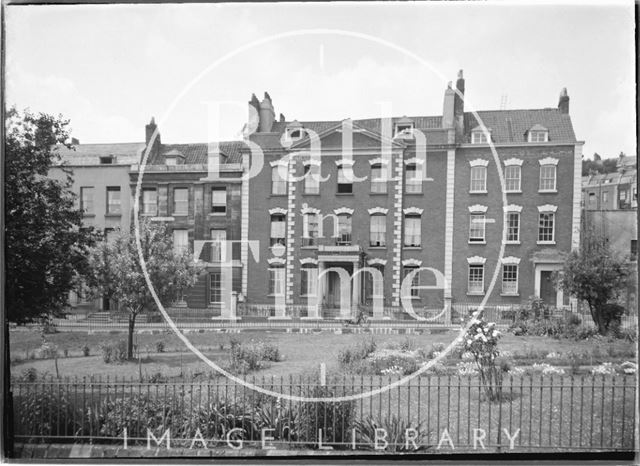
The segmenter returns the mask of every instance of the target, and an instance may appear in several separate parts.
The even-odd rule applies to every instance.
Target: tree
[[[49,170],[60,159],[57,149],[69,139],[68,120],[41,113],[36,115],[27,111],[20,113],[13,107],[7,113],[5,151],[5,223],[6,305],[8,321],[22,323],[60,315],[68,304],[69,292],[76,288],[78,274],[86,270],[87,262],[86,253],[98,237],[93,230],[82,228],[82,213],[75,206],[75,194],[70,190],[73,180],[71,171],[66,171],[66,180],[62,181],[47,178]]]
[[[558,284],[567,292],[588,304],[592,318],[598,328],[599,333],[605,335],[612,327],[612,323],[618,321],[623,308],[613,302],[620,291],[627,286],[630,271],[627,258],[614,254],[610,249],[607,238],[592,229],[588,229],[585,233],[580,249],[571,253],[565,262],[562,273],[558,277]]]
[[[106,296],[116,300],[119,306],[128,311],[128,332],[127,355],[129,359],[133,358],[133,340],[136,318],[143,310],[152,311],[157,310],[153,296],[147,283],[140,263],[135,232],[123,232],[110,242],[103,241],[89,252],[89,271],[84,278],[93,297]],[[152,223],[148,221],[140,221],[140,244],[147,271],[154,290],[163,305],[170,303],[195,284],[201,269],[189,251],[175,252],[173,246],[173,242],[166,225]]]

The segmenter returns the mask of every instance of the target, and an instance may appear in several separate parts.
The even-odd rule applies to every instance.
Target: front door
[[[553,272],[551,271],[540,271],[540,297],[544,302],[546,304],[550,306],[556,306],[557,302],[557,293],[554,285],[552,276]]]
[[[340,274],[336,271],[328,271],[326,276],[327,284],[326,297],[325,299],[326,307],[330,309],[340,309],[344,305],[346,309],[350,309],[351,303],[351,288],[352,284],[351,275],[351,271],[349,267],[335,266],[345,270],[344,279],[341,281]]]

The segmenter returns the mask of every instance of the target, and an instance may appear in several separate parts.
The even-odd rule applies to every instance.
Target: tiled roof
[[[562,113],[555,108],[547,109],[515,110],[481,111],[476,112],[484,124],[491,129],[493,143],[526,143],[526,132],[536,125],[540,125],[549,130],[549,142],[576,142],[575,136],[569,115]],[[465,122],[465,142],[470,142],[470,129],[474,128],[480,124],[472,113],[467,112],[464,116]]]
[[[184,157],[184,164],[206,164],[208,160],[208,143],[188,143],[186,144],[162,144],[159,151],[161,156],[173,153],[178,152]],[[243,141],[224,141],[219,143],[220,150],[222,154],[227,156],[226,163],[241,163],[240,148],[244,146]],[[162,163],[162,161],[157,162]]]
[[[607,186],[619,184],[623,184],[635,182],[637,175],[637,169],[628,169],[622,174],[619,172],[601,174],[597,174],[582,177],[582,184],[583,188],[599,186]]]
[[[116,156],[115,165],[129,165],[138,163],[141,154],[145,147],[145,143],[119,143],[107,144],[79,144],[74,146],[75,151],[62,146],[58,146],[58,153],[60,154],[62,163],[69,165],[100,165],[100,157]]]

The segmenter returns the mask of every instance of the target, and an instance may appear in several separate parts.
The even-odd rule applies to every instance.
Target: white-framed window
[[[420,271],[414,275],[410,285],[410,297],[419,297],[420,276]],[[403,266],[403,283],[407,276],[411,273],[419,269],[417,266]]]
[[[213,272],[209,274],[209,302],[213,304],[222,303],[222,277],[221,272]]]
[[[106,187],[107,203],[107,214],[121,214],[121,189],[118,185],[117,187]]]
[[[518,264],[502,264],[502,294],[509,295],[518,295]]]
[[[173,166],[177,165],[177,161],[176,157],[166,157],[165,160],[165,165],[169,166]]]
[[[404,243],[404,247],[421,247],[421,216],[416,214],[405,214]]]
[[[338,237],[336,240],[336,245],[351,245],[352,239],[352,216],[348,214],[338,214]]]
[[[183,254],[189,250],[188,229],[174,229],[172,233],[173,237],[173,248],[174,252],[178,254]]]
[[[286,179],[283,175],[283,173],[287,168],[280,165],[277,165],[271,168],[272,178],[272,195],[285,195],[287,192],[287,184]]]
[[[520,216],[520,212],[507,212],[507,243],[519,243]]]
[[[303,217],[303,231],[302,246],[313,246],[317,245],[319,230],[318,214],[314,213],[306,213]]]
[[[304,182],[304,190],[305,194],[319,194],[320,190],[320,166],[309,164],[310,165],[305,165],[304,170],[305,175]]]
[[[414,129],[414,123],[412,122],[408,122],[406,123],[396,123],[395,128],[394,137],[410,137],[412,136],[412,132],[410,131]]]
[[[371,180],[370,184],[372,193],[387,193],[387,184],[384,178],[383,165],[381,164],[374,164],[371,168]]]
[[[301,296],[317,296],[318,274],[318,270],[317,266],[310,264],[306,264],[301,267],[301,288],[300,292]]]
[[[281,266],[272,265],[269,269],[269,295],[276,296],[283,296],[285,289],[285,268]]]
[[[521,192],[521,167],[518,165],[510,165],[505,167],[504,173],[505,179],[505,188],[507,192]]]
[[[528,142],[532,143],[543,142],[548,142],[548,131],[544,130],[532,130],[528,132]]]
[[[597,200],[595,192],[590,192],[588,195],[588,204],[590,208],[595,208]]]
[[[468,269],[468,294],[484,294],[484,264],[469,264]]]
[[[540,166],[540,176],[539,191],[556,191],[556,165],[547,164]]]
[[[487,136],[484,131],[473,131],[472,134],[472,144],[487,144],[488,142]]]
[[[80,187],[80,208],[83,213],[89,215],[95,214],[94,203],[94,187]]]
[[[156,188],[143,188],[143,214],[148,215],[157,215],[157,192]]]
[[[188,215],[189,197],[189,192],[188,188],[175,188],[173,191],[173,213],[176,215]]]
[[[551,243],[555,241],[554,239],[555,213],[551,212],[539,212],[539,219],[538,242]]]
[[[220,262],[226,260],[226,250],[225,246],[226,236],[226,230],[222,229],[210,229],[211,247],[211,262]]]
[[[422,176],[421,172],[418,168],[418,164],[408,164],[405,169],[405,187],[406,193],[422,193]]]
[[[375,214],[370,216],[370,246],[375,247],[382,247],[386,246],[386,216],[381,214]]]
[[[607,204],[608,200],[608,193],[609,192],[606,191],[602,192],[602,202],[603,204]]]
[[[484,213],[470,213],[469,239],[469,243],[485,243],[485,233],[486,219]]]
[[[337,183],[337,193],[342,194],[351,194],[353,191],[353,187],[352,178],[348,179],[346,174],[346,170],[351,170],[351,177],[353,177],[352,167],[347,167],[343,165],[338,166]]]
[[[282,214],[272,214],[271,217],[270,240],[270,247],[278,244],[286,246],[286,216]]]
[[[470,193],[484,193],[487,191],[486,186],[487,172],[487,168],[484,166],[473,166],[470,170]]]
[[[227,198],[226,187],[212,187],[211,208],[211,213],[215,215],[226,215]]]

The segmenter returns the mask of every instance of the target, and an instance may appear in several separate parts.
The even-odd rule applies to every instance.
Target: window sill
[[[473,245],[485,245],[487,244],[486,241],[468,241],[468,244]]]
[[[268,294],[267,297],[273,297],[277,298],[278,297],[283,298],[286,296],[283,294],[279,295],[275,294]]]
[[[313,193],[303,192],[302,194],[305,196],[319,196],[322,195],[318,192],[319,193]]]
[[[277,198],[282,197],[287,197],[287,193],[281,194],[277,194],[271,193],[269,197],[275,197]]]
[[[489,192],[486,190],[481,190],[477,191],[469,191],[469,194],[486,194]]]
[[[387,248],[387,246],[386,245],[376,246],[372,246],[370,245],[368,249],[373,250],[386,250]]]
[[[537,244],[540,245],[554,245],[557,243],[554,241],[537,241]]]
[[[349,193],[338,193],[337,191],[336,196],[353,196],[353,192]]]
[[[404,245],[403,248],[405,250],[422,250],[422,247],[420,246],[408,246]]]
[[[518,297],[520,296],[519,293],[501,293],[500,296],[505,297]]]
[[[519,241],[506,241],[505,244],[508,245],[519,245],[522,243]]]
[[[188,217],[188,213],[172,213],[174,214],[170,214],[174,217]]]
[[[107,218],[111,217],[113,218],[117,218],[122,217],[122,213],[108,213],[104,215]]]
[[[543,190],[539,189],[538,192],[538,193],[543,194],[550,194],[559,192],[556,190],[558,189],[548,190]]]
[[[504,191],[508,194],[522,194],[522,190],[506,190],[508,191]]]
[[[313,250],[317,250],[318,248],[318,246],[316,245],[308,245],[304,246],[301,246],[300,249]]]
[[[480,292],[469,292],[469,290],[466,294],[469,296],[484,296],[485,294],[485,292],[484,291]]]
[[[225,212],[223,213],[207,213],[208,217],[222,217],[227,215],[227,213]]]
[[[374,196],[377,195],[384,195],[384,196],[388,195],[388,192],[370,192],[369,194]]]
[[[404,195],[423,195],[424,193],[422,191],[418,192],[411,192],[405,191]]]

